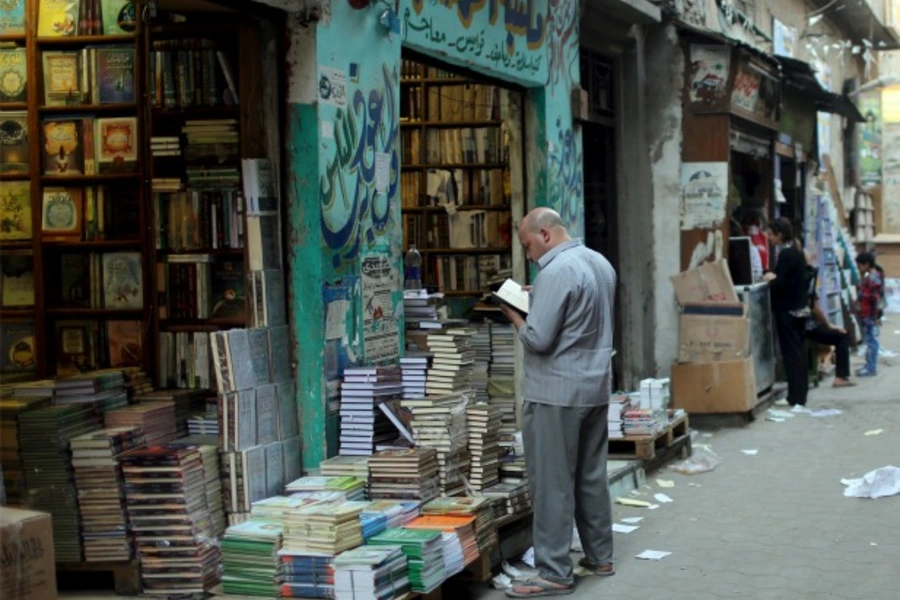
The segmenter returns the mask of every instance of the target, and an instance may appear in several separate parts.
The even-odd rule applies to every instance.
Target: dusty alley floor
[[[900,358],[882,359],[878,378],[859,380],[856,388],[833,390],[829,379],[810,393],[809,408],[839,408],[844,414],[820,419],[801,414],[782,423],[759,420],[742,429],[719,430],[696,441],[710,445],[722,460],[714,472],[687,477],[666,469],[649,476],[641,498],[651,500],[654,493],[664,492],[675,501],[652,510],[614,505],[614,518],[644,517],[640,529],[630,534],[614,534],[617,575],[611,578],[581,577],[572,599],[702,600],[724,598],[777,599],[849,599],[892,600],[900,597],[900,496],[871,500],[843,498],[841,478],[856,478],[875,468],[890,465],[900,466]],[[882,347],[900,353],[900,318],[896,316],[882,328]],[[673,553],[658,562],[635,559],[646,548]],[[504,596],[494,590],[475,593],[479,600],[495,600]],[[676,487],[661,490],[655,479],[673,480]],[[884,429],[880,435],[865,436],[865,431]],[[741,450],[759,450],[756,455],[746,455]],[[854,357],[854,371],[860,360]]]

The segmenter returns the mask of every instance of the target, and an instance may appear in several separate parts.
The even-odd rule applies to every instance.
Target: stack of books
[[[410,584],[406,557],[399,546],[366,546],[346,551],[336,557],[333,562],[336,600],[388,600],[403,596],[410,591]]]
[[[61,562],[81,562],[83,558],[79,510],[70,453],[70,440],[101,428],[94,406],[90,404],[70,404],[51,406],[22,413],[19,417],[19,432],[20,454],[29,496],[29,509],[52,514],[52,527],[56,561]]]
[[[284,550],[280,550],[279,555],[281,560],[282,578],[281,597],[288,598],[334,599],[334,572],[332,564],[333,556],[320,553],[303,553]]]
[[[211,520],[214,533],[218,537],[222,535],[226,528],[226,520],[222,485],[220,457],[215,437],[207,436],[188,436],[169,443],[168,447],[182,447],[195,446],[200,451],[204,474],[204,484],[206,496],[206,506]]]
[[[283,515],[286,510],[295,510],[307,504],[303,498],[298,498],[282,496],[273,496],[273,497],[253,502],[251,506],[251,511],[250,520],[258,522],[269,522],[281,524],[283,519]]]
[[[146,595],[164,595],[203,594],[217,584],[221,556],[213,529],[213,523],[207,507],[203,461],[200,451],[195,447],[178,447],[156,446],[129,452],[119,458],[124,476],[128,516],[135,536],[135,542],[140,560],[143,589]]]
[[[491,351],[491,325],[489,321],[473,325],[474,331],[471,340],[471,344],[474,351],[474,363],[471,381],[475,402],[489,402],[488,390],[489,370],[492,356]]]
[[[464,477],[468,472],[470,463],[467,451],[466,410],[467,396],[460,393],[441,396],[431,396],[420,399],[402,400],[402,407],[413,415],[410,424],[416,445],[420,447],[434,448],[437,452],[441,490],[443,495],[454,495],[465,491]]]
[[[625,437],[652,437],[658,434],[665,427],[666,423],[661,416],[660,411],[653,409],[641,409],[629,408],[622,413],[622,428]]]
[[[129,403],[136,402],[135,398],[141,395],[147,394],[153,392],[153,383],[152,379],[147,373],[140,369],[135,367],[123,368],[123,372],[126,381],[124,386],[128,395]]]
[[[282,542],[282,523],[250,521],[230,527],[226,530],[221,544],[222,562],[222,589],[225,594],[271,598],[280,597],[282,590],[281,562],[278,555]]]
[[[2,504],[11,507],[27,507],[28,503],[25,475],[21,461],[19,437],[19,417],[26,412],[50,406],[52,400],[52,396],[25,398],[17,398],[12,396],[13,390],[4,390],[0,395],[0,467],[2,467],[2,482],[6,497]]]
[[[219,437],[219,419],[217,414],[206,413],[190,417],[187,421],[189,435],[205,435]]]
[[[404,313],[407,330],[429,330],[442,328],[443,313],[441,309],[444,299],[444,295],[440,293],[431,294],[424,290],[404,290]]]
[[[386,525],[384,529],[393,528],[399,528],[420,516],[420,503],[416,501],[402,500],[376,500],[370,502],[361,514],[361,518],[383,517]]]
[[[428,370],[430,366],[431,356],[428,352],[416,351],[413,353],[408,351],[407,356],[400,359],[400,365],[402,373],[402,396],[404,399],[415,398],[420,398],[426,396],[426,383]]]
[[[480,404],[467,406],[467,415],[468,447],[471,462],[469,476],[469,484],[475,492],[491,486],[499,481],[500,441],[500,429],[502,425],[502,413],[496,405]]]
[[[629,396],[622,394],[611,395],[608,412],[608,435],[609,439],[622,439],[625,435],[623,427],[623,414],[631,409],[631,400]]]
[[[362,545],[363,539],[359,515],[366,506],[366,502],[346,502],[338,504],[320,504],[285,510],[283,514],[283,550],[300,554],[319,553],[333,556],[346,550]]]
[[[500,443],[502,447],[509,448],[513,445],[514,437],[517,430],[515,407],[514,367],[515,363],[514,348],[516,329],[510,324],[493,323],[491,330],[491,360],[489,372],[488,393],[490,404],[495,406],[500,410],[502,417],[500,432]]]
[[[289,483],[286,487],[287,493],[301,493],[336,492],[342,494],[347,501],[360,501],[365,499],[365,493],[366,481],[348,476],[341,477],[305,476]]]
[[[445,578],[448,578],[462,571],[466,565],[465,553],[459,536],[456,532],[450,531],[442,531],[442,536]]]
[[[124,482],[117,457],[124,453],[144,446],[143,432],[135,428],[116,428],[100,430],[71,439],[72,463],[81,517],[85,561],[126,561],[132,559],[132,549],[125,506]]]
[[[188,420],[198,414],[205,414],[207,410],[207,399],[210,394],[207,390],[185,389],[168,389],[160,390],[141,395],[136,398],[140,404],[159,403],[172,403],[174,407],[174,412],[176,427],[176,437],[183,437],[189,434]]]
[[[472,384],[471,380],[474,361],[474,351],[471,346],[472,329],[467,327],[452,327],[443,331],[427,334],[427,341],[428,349],[433,355],[432,365],[427,374],[426,391],[427,395],[441,395],[457,393],[472,394]]]
[[[108,370],[79,374],[56,382],[55,404],[84,403],[94,403],[101,413],[127,406],[129,401],[127,392],[125,388],[125,379],[121,370]]]
[[[445,579],[445,574],[443,554],[443,539],[440,531],[424,529],[404,529],[389,529],[369,540],[368,545],[373,546],[400,546],[408,561],[408,572],[412,591],[424,594],[430,593],[439,587]]]
[[[425,514],[404,527],[410,529],[435,530],[455,534],[461,546],[463,563],[458,570],[477,559],[479,555],[479,550],[474,530],[475,518],[471,516],[451,516]],[[459,571],[455,569],[454,573],[447,573],[447,578]],[[485,503],[490,508],[490,502]]]
[[[341,390],[340,419],[341,417],[340,455],[371,455],[375,450],[376,445],[384,444],[395,439],[397,435],[393,425],[385,414],[378,408],[379,404],[392,399],[399,399],[402,393],[401,370],[395,367],[363,367],[345,369]]]
[[[477,497],[445,497],[435,499],[423,505],[421,511],[423,516],[471,519],[473,524],[474,541],[476,542],[476,552],[488,552],[497,542],[497,532],[493,522],[496,515],[494,507],[495,500],[484,496]]]
[[[369,495],[372,500],[381,499],[413,499],[421,501],[428,501],[440,495],[439,469],[436,450],[432,448],[413,448],[411,449],[382,451],[372,456],[369,463],[370,468]]]
[[[165,403],[155,402],[153,403],[132,405],[111,411],[104,415],[104,427],[109,428],[118,428],[125,427],[141,429],[144,433],[145,441],[148,446],[161,445],[176,438],[175,407],[173,403]]]
[[[526,514],[531,510],[531,501],[530,494],[527,483],[502,482],[482,491],[483,496],[494,499],[499,500],[498,509],[499,516]]]
[[[500,478],[501,482],[518,483],[528,483],[527,467],[524,456],[517,456],[510,454],[505,457],[501,462],[500,467]]]
[[[320,475],[324,477],[353,477],[363,481],[367,481],[369,477],[369,456],[341,456],[339,455],[326,460],[320,463]]]

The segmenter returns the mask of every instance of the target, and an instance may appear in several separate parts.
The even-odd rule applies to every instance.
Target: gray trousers
[[[586,558],[595,565],[612,563],[613,545],[611,505],[607,478],[608,406],[594,407],[563,407],[525,401],[523,408],[523,439],[534,512],[533,531],[533,544],[535,552],[535,566],[546,580],[567,585],[574,583],[573,563],[570,557],[573,516]]]

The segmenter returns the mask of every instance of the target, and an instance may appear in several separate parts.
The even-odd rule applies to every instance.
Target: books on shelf
[[[37,32],[38,37],[119,35],[134,34],[136,27],[136,5],[128,0],[39,0]]]
[[[103,174],[125,174],[137,172],[139,152],[137,117],[119,117],[97,118],[85,116],[44,119],[41,124],[44,175],[73,176]]]
[[[4,382],[22,381],[32,378],[36,370],[35,326],[33,320],[4,322],[4,326],[0,332],[0,373],[3,377]]]
[[[35,301],[34,284],[34,259],[30,254],[6,252],[0,258],[0,304],[3,308],[30,307],[34,306]]]
[[[30,170],[30,149],[29,142],[32,138],[28,122],[28,111],[1,111],[0,116],[0,129],[3,133],[0,137],[0,174],[28,174]],[[13,182],[4,182],[4,187],[9,188],[1,194],[4,204],[11,198],[21,198],[22,188],[30,183],[26,181],[15,181]],[[0,209],[4,212],[8,210],[0,203]],[[19,229],[23,224],[18,224],[15,229]],[[30,232],[30,223],[28,227]]]
[[[44,102],[45,106],[75,106],[85,104],[95,105],[114,104],[131,104],[135,102],[135,65],[136,55],[134,46],[87,46],[78,51],[43,51],[42,55]]]
[[[0,102],[7,103],[23,103],[28,101],[28,77],[26,48],[18,46],[6,47],[0,47],[0,74],[2,74],[2,83],[0,83]],[[0,35],[4,34],[4,26],[8,17],[4,8],[0,8]],[[11,4],[22,7],[24,0],[19,0]]]
[[[25,12],[25,0],[15,0],[0,6],[0,35],[25,35],[26,31]]]

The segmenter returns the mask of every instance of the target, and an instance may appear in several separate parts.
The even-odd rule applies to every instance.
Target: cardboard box
[[[689,363],[673,363],[671,373],[673,406],[695,414],[714,413],[740,413],[752,410],[756,405],[757,401],[753,360],[749,358],[732,361]]]
[[[671,277],[672,281],[679,304],[698,302],[718,302],[739,303],[740,300],[736,292],[727,263],[724,259],[718,261],[705,263],[696,268]]]
[[[0,570],[0,596],[5,600],[55,600],[57,594],[51,514],[0,507],[0,544],[2,544],[2,570]]]
[[[750,320],[745,317],[726,317],[687,315],[681,314],[679,322],[679,348],[678,361],[682,363],[691,362],[712,362],[742,359],[750,356]]]

